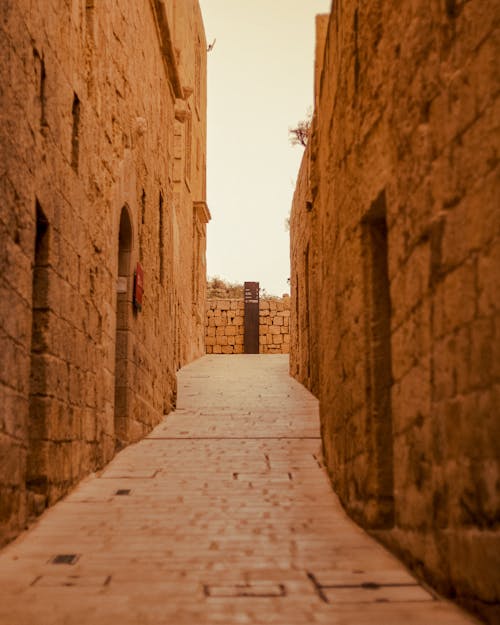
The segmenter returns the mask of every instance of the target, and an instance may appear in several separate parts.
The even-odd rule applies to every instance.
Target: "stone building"
[[[500,439],[500,294],[499,57],[499,4],[491,0],[390,2],[386,0],[358,1],[333,3],[332,15],[318,18],[317,74],[313,128],[301,169],[291,217],[292,302],[291,307],[291,372],[319,396],[324,450],[333,485],[350,515],[402,556],[411,567],[443,593],[455,598],[493,622],[498,622],[500,592],[499,475]]]
[[[27,0],[5,1],[0,5],[0,132],[2,201],[0,211],[1,314],[0,325],[0,545],[17,535],[29,519],[60,498],[74,483],[111,460],[116,450],[145,435],[175,403],[177,368],[204,353],[205,307],[205,235],[209,212],[205,201],[206,75],[206,42],[198,0],[119,0],[109,3],[80,0],[33,3]]]

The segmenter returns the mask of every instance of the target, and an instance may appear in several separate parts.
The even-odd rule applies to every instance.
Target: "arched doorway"
[[[49,247],[51,234],[48,220],[37,200],[36,202],[35,219],[35,233],[32,286],[32,320],[29,403],[27,460],[26,471],[26,483],[28,516],[33,517],[41,514],[46,505],[50,493],[49,472],[50,452],[53,448],[53,443],[50,439],[50,418],[60,404],[52,394],[54,389],[48,387],[47,382],[51,348],[49,296],[49,289],[51,280],[50,255]]]
[[[117,450],[125,446],[128,441],[129,405],[129,397],[130,393],[128,375],[130,359],[129,351],[130,347],[129,333],[130,335],[129,318],[131,311],[131,257],[133,242],[132,227],[128,209],[125,205],[121,210],[118,240],[118,268],[116,314],[115,368],[115,404],[114,415],[115,445]]]

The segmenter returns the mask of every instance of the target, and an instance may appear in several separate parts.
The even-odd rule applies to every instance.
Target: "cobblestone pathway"
[[[414,580],[397,560],[344,516],[321,465],[316,400],[287,375],[288,362],[285,356],[208,356],[179,372],[179,408],[143,441],[122,451],[103,472],[84,481],[63,501],[47,512],[34,528],[4,550],[0,558],[0,624],[5,625],[202,625],[206,624],[459,625],[476,622],[450,604],[439,600]]]

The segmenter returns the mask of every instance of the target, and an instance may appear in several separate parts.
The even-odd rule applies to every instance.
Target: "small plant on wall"
[[[207,281],[207,299],[234,299],[243,298],[243,284],[237,283],[232,283],[223,279],[218,276],[209,277]]]
[[[309,109],[305,119],[301,120],[293,127],[289,127],[288,131],[289,135],[289,140],[292,146],[299,145],[306,147],[308,142],[311,130],[312,118],[312,111],[313,110]]]

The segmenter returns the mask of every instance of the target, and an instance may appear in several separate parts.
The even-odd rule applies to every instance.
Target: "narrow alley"
[[[103,471],[84,480],[66,498],[44,513],[34,526],[7,547],[0,557],[0,623],[4,625],[102,625],[160,625],[247,624],[457,625],[476,622],[457,607],[438,598],[414,580],[402,564],[350,520],[339,505],[322,465],[317,400],[288,375],[287,356],[204,356],[179,372],[178,408],[142,441],[123,450]]]

